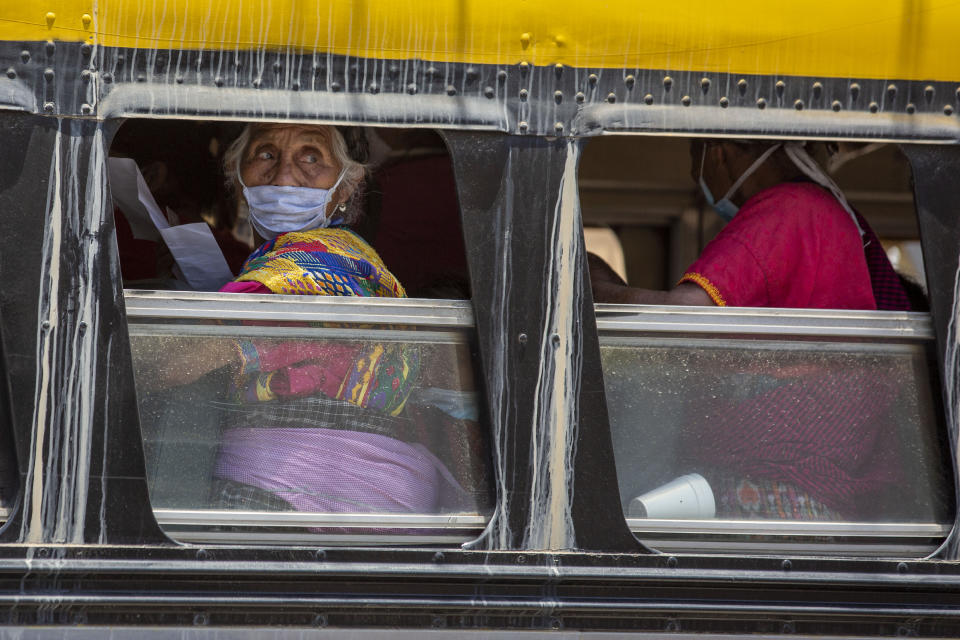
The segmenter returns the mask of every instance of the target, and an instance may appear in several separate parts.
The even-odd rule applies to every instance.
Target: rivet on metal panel
[[[792,634],[796,632],[795,624],[789,621],[783,623],[781,630],[782,634]]]
[[[906,106],[906,112],[909,114],[914,114],[916,110],[916,106],[912,103],[908,103]]]
[[[520,41],[522,48],[526,48],[530,45],[531,39],[531,34],[526,32],[520,35]]]
[[[644,96],[643,100],[645,104],[650,105],[654,104],[653,103],[654,99],[653,95],[648,93]]]
[[[525,102],[527,100],[528,96],[528,90],[526,89],[521,89],[519,92],[519,96],[520,100]]]
[[[669,556],[667,560],[667,566],[671,568],[677,568],[679,563],[677,557],[673,556]]]
[[[145,83],[147,78],[145,74],[143,73],[138,73],[136,77],[136,81],[139,83]]]
[[[325,66],[317,63],[312,65],[312,69],[314,76],[318,76],[326,72]],[[236,64],[239,69],[241,64],[239,60],[238,60]]]
[[[559,134],[563,132],[564,128],[564,124],[561,122],[556,122],[554,126],[555,132]],[[554,346],[559,345],[559,336],[554,335]]]
[[[757,107],[762,110],[766,107],[767,101],[763,98],[762,97],[757,99],[756,104]]]
[[[896,96],[897,92],[897,86],[894,84],[889,84],[886,89],[887,94],[888,98],[892,100]]]
[[[220,76],[216,76],[214,80],[214,84],[218,87],[222,87],[224,85],[224,81],[222,77]]]
[[[332,92],[339,92],[342,90],[342,86],[340,82],[335,81],[330,83],[329,87]]]
[[[238,70],[242,68],[243,64],[241,60],[240,59],[236,59],[233,64],[234,68]],[[313,72],[317,74],[318,68],[317,70],[317,65],[313,65]]]
[[[442,75],[438,68],[431,66],[426,69],[426,76],[431,79],[439,79]]]
[[[29,62],[31,58],[31,53],[27,50],[22,50],[20,56],[21,61],[25,64]]]
[[[379,84],[375,82],[371,82],[368,87],[368,91],[372,94],[376,94],[379,93],[380,89]]]
[[[117,69],[121,69],[123,68],[125,63],[125,59],[123,55],[118,55],[115,64]]]
[[[612,92],[608,94],[606,99],[608,103],[615,103],[617,98],[616,97],[615,93]]]
[[[349,72],[354,75],[356,75],[360,70],[360,65],[355,62],[349,65]],[[275,63],[278,64],[280,63]]]
[[[396,64],[393,64],[389,66],[388,72],[391,77],[395,77],[399,76],[401,71],[400,66]]]
[[[518,124],[518,129],[520,133],[525,133],[528,131],[529,127],[528,123],[525,121],[520,121]]]
[[[184,80],[183,76],[179,74],[178,73],[175,77],[175,82],[178,84],[183,84]]]
[[[83,43],[80,48],[82,55],[86,57],[90,56],[92,52],[92,45],[88,43]]]
[[[563,100],[563,92],[558,90],[554,92],[554,99],[557,104],[561,104]]]
[[[89,83],[89,82],[91,78],[91,74],[89,70],[83,70],[80,74],[80,78],[83,83]]]
[[[906,562],[900,562],[897,567],[897,571],[900,573],[907,573],[909,568]]]
[[[635,83],[635,77],[632,75],[627,75],[624,80],[624,83],[627,88],[628,89],[632,89],[634,87]]]
[[[954,110],[953,106],[948,104],[944,106],[943,111],[945,115],[949,116],[953,115],[954,111]]]
[[[53,56],[56,50],[56,44],[52,41],[48,41],[45,45],[45,51],[48,56]]]
[[[681,99],[681,103],[685,106],[690,106],[692,102],[692,98],[688,95],[684,95]]]
[[[41,329],[44,331],[48,331],[51,325],[49,321],[44,320],[41,325]],[[49,103],[45,103],[44,108],[45,111],[53,111],[54,106],[52,102],[47,102]],[[40,549],[39,552],[43,552],[43,549]]]
[[[472,67],[468,67],[466,70],[465,75],[467,82],[473,82],[477,79],[479,74],[476,69]]]
[[[413,95],[417,93],[418,92],[418,88],[416,84],[414,83],[409,83],[406,88],[406,90],[408,94]]]
[[[296,80],[291,83],[291,89],[294,91],[299,91],[301,87],[301,85],[299,81]]]
[[[784,571],[788,571],[792,569],[792,564],[791,560],[788,559],[784,559],[781,564],[781,566]]]
[[[803,110],[804,106],[804,104],[802,100],[798,99],[794,101],[794,108],[798,111],[799,111]]]
[[[208,623],[208,616],[203,613],[196,613],[193,619],[193,624],[196,626],[206,626]]]
[[[668,91],[670,90],[673,84],[673,79],[669,76],[665,76],[663,80],[663,85],[665,90]]]
[[[842,109],[842,104],[839,100],[835,100],[831,103],[831,107],[833,111],[838,112]]]
[[[282,66],[280,62],[279,61],[275,61],[272,66],[274,73],[280,73],[282,70]]]
[[[453,85],[447,85],[446,88],[446,92],[448,96],[454,96],[457,94],[457,90],[455,86]]]
[[[526,333],[520,333],[517,338],[519,344],[524,345],[528,342],[528,337]],[[524,124],[526,123],[522,123],[520,124]]]
[[[719,101],[719,105],[723,108],[727,108],[729,105],[729,100],[726,96],[722,96]]]
[[[927,85],[924,90],[924,96],[928,103],[931,103],[935,95],[935,88],[931,85]]]
[[[813,83],[812,87],[813,95],[814,99],[818,99],[821,97],[823,90],[823,86],[821,82],[818,81]]]
[[[554,65],[554,69],[556,76],[559,77],[563,74],[564,69],[563,64],[558,63]]]
[[[861,91],[861,86],[857,83],[852,83],[849,88],[850,95],[852,100],[857,100]]]
[[[324,614],[319,614],[314,617],[313,624],[316,627],[320,627],[322,628],[328,626],[328,616]]]
[[[526,74],[529,70],[529,63],[525,61],[523,61],[518,64],[521,74],[526,75]]]
[[[48,68],[44,70],[44,79],[48,82],[52,82],[55,77],[55,73],[52,68]]]
[[[45,14],[45,18],[48,28],[52,28],[56,19],[56,14],[53,12],[48,12]]]
[[[15,70],[11,67],[6,70],[6,76],[11,80],[16,78],[17,74]]]
[[[591,73],[588,77],[588,81],[590,85],[591,86],[595,86],[598,82],[598,75],[596,74]],[[958,96],[960,96],[960,89],[958,89]]]
[[[91,114],[92,110],[92,109],[91,105],[85,103],[81,105],[81,113],[85,115]]]
[[[785,91],[786,85],[784,81],[780,80],[775,85],[775,90],[778,97],[782,97]]]
[[[506,82],[508,76],[507,71],[503,70],[499,70],[497,74],[497,79],[500,84],[502,84]]]
[[[83,29],[88,30],[92,21],[92,18],[90,14],[84,13],[81,17],[81,21]]]
[[[872,113],[877,113],[879,110],[879,104],[872,100],[868,106],[869,111]]]
[[[555,44],[559,47],[563,47],[566,43],[566,39],[564,35],[560,34],[556,34],[553,38]]]
[[[700,82],[703,93],[706,94],[709,90],[711,84],[711,80],[707,77],[703,77]]]
[[[585,94],[582,92],[577,92],[575,96],[575,99],[578,104],[582,104],[585,100]]]
[[[737,83],[738,89],[741,95],[745,95],[748,85],[747,81],[744,79],[740,79]]]
[[[959,103],[960,101],[960,87],[958,87],[955,92],[956,98]]]
[[[257,78],[252,81],[252,86],[256,89],[260,88],[262,83],[260,78]],[[334,92],[339,90],[339,83],[332,83],[331,88]]]
[[[483,92],[485,97],[489,99],[493,99],[496,93],[493,87],[488,85],[484,88]]]

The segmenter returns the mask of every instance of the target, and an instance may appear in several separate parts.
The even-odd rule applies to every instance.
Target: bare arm
[[[592,254],[588,254],[593,292],[594,302],[628,304],[715,306],[713,299],[700,287],[694,283],[684,282],[667,291],[660,291],[630,287],[600,258]]]

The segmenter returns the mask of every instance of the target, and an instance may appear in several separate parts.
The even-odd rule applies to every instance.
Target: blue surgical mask
[[[333,220],[327,218],[326,211],[331,195],[341,182],[347,169],[342,170],[334,185],[329,189],[303,187],[266,185],[249,187],[243,184],[238,167],[238,176],[249,210],[251,224],[259,235],[266,240],[270,240],[283,233],[295,231],[304,231],[329,226]]]
[[[730,199],[742,185],[749,176],[753,174],[782,144],[778,143],[770,147],[739,177],[724,196],[718,201],[714,201],[714,197],[703,177],[703,169],[707,144],[703,145],[700,170],[699,184],[707,204],[711,206],[718,215],[728,222],[733,219],[739,211],[739,206],[733,203]]]

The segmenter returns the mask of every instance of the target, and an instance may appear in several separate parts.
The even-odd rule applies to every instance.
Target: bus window
[[[597,304],[602,361],[622,505],[632,531],[657,549],[709,548],[719,550],[803,549],[814,543],[842,553],[929,553],[949,530],[954,508],[946,440],[940,406],[933,330],[927,313],[896,311],[730,309]],[[673,139],[615,137],[590,141],[582,161],[580,186],[584,225],[606,225],[616,230],[624,250],[628,285],[668,290],[724,224],[705,204],[691,177],[689,142]],[[906,162],[894,146],[845,150],[849,157],[833,166],[834,175],[855,208],[868,220],[890,255],[916,260],[918,236]],[[914,269],[910,295],[916,309],[925,309],[922,271]]]
[[[432,132],[268,125],[245,130],[246,147],[229,147],[243,127],[218,123],[164,122],[155,132],[150,121],[129,121],[121,127],[111,154],[111,183],[119,217],[136,218],[130,229],[154,224],[152,259],[169,250],[169,272],[139,280],[130,277],[122,240],[120,262],[126,283],[155,291],[127,291],[126,307],[152,506],[160,524],[175,540],[235,543],[450,544],[475,538],[485,525],[492,502],[488,446],[474,379],[472,314],[467,302],[416,299],[470,297],[450,159],[441,140]],[[332,199],[348,170],[352,192],[332,223],[294,233],[274,232],[245,205],[255,186],[325,188]],[[266,178],[246,174],[241,201],[223,206],[224,190],[212,188],[213,200],[187,187],[201,171],[204,181],[229,182],[231,158],[245,172],[256,145],[255,161],[294,158],[308,169],[282,167]],[[308,171],[334,155],[335,132],[349,156],[333,186],[292,183],[282,171]],[[189,135],[195,140],[178,149],[204,158],[182,176],[173,156],[157,155],[148,144],[158,136]],[[256,237],[257,251],[247,263],[228,260],[228,249],[249,251],[244,239]],[[197,225],[202,241],[169,234]],[[329,291],[325,296],[253,294]],[[289,270],[290,262],[305,268],[302,279]],[[447,252],[427,251],[427,245],[447,247]]]

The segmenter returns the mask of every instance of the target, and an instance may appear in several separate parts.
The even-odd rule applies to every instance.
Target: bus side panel
[[[63,120],[11,113],[0,119],[0,137],[11,142],[0,182],[0,213],[5,231],[0,242],[0,277],[3,281],[0,308],[4,326],[4,347],[12,389],[13,428],[23,486],[21,508],[3,532],[3,540],[33,543],[145,543],[166,541],[154,522],[147,495],[127,333],[123,315],[110,200],[107,190],[104,124],[91,121]]]

